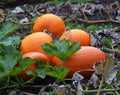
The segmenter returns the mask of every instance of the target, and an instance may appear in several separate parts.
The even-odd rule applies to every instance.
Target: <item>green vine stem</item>
[[[0,88],[0,90],[2,90],[10,88],[15,88],[20,86],[17,84],[16,85],[6,86]]]
[[[10,88],[18,88],[25,87],[26,84],[33,83],[33,82],[36,78],[37,77],[33,77],[27,81],[22,83],[19,79],[20,78],[16,77],[17,84],[11,85],[7,85],[3,87],[0,88],[0,90],[2,90]]]
[[[120,95],[120,94],[117,89],[115,92],[116,95]],[[116,89],[115,88],[112,84],[111,87],[112,89]]]
[[[120,89],[101,89],[100,92],[111,92],[120,91]],[[86,93],[97,93],[99,91],[97,90],[84,90],[81,92]]]
[[[7,78],[6,86],[9,85],[10,79],[10,77]]]
[[[25,22],[23,23],[18,21],[12,20],[9,22],[11,22],[23,25],[29,25],[35,23],[33,22]]]
[[[97,95],[101,95],[100,94],[103,84],[104,79],[104,75],[103,75],[101,80],[100,83],[98,90]]]

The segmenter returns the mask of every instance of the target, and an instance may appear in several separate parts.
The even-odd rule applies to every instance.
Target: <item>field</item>
[[[17,0],[2,0],[0,3],[0,95],[120,95],[120,1],[118,0],[80,0],[51,0],[53,1],[45,0],[28,0],[30,1],[24,0],[23,1]],[[62,34],[65,34],[66,38],[62,39]],[[36,20],[41,17],[43,17],[37,22]]]

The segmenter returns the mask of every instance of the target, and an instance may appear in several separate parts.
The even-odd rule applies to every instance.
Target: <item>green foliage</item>
[[[19,45],[21,40],[20,37],[16,36],[11,37],[7,37],[12,33],[16,31],[15,30],[19,27],[19,25],[14,23],[8,22],[4,23],[0,26],[0,44],[4,45],[5,46],[10,46],[8,45],[14,46],[18,46]]]
[[[41,66],[39,65],[39,67],[38,69],[34,71],[30,70],[26,73],[29,75],[30,75],[42,78],[43,79],[45,79],[46,76],[50,76],[54,78],[56,78],[63,81],[67,74],[68,74],[69,70],[67,68],[63,67],[55,67],[57,66],[54,67],[47,63],[48,64],[45,64],[44,63],[40,61],[38,64],[40,64],[44,64],[42,65]],[[42,66],[44,65],[44,67]]]
[[[49,64],[44,64],[44,63],[40,61],[41,62],[38,62],[39,69],[38,69],[34,71],[28,71],[27,74],[35,76],[37,76],[44,79],[46,76],[50,76],[56,78],[60,80],[64,80],[64,79],[68,73],[69,71],[68,69],[64,67],[64,62],[71,56],[80,49],[80,44],[77,42],[71,43],[70,45],[70,41],[65,39],[61,39],[63,40],[60,40],[56,41],[58,40],[53,40],[50,44],[46,43],[42,45],[41,45],[44,52],[48,54],[50,54],[57,57],[61,59],[63,63],[61,67],[58,67],[54,66],[54,67]]]
[[[0,40],[0,44],[3,44],[5,46],[11,46],[9,45],[14,46],[18,46],[19,45],[21,40],[20,37],[16,36],[12,37],[8,37],[1,41]]]
[[[71,29],[76,29],[74,28],[78,29],[85,30],[85,28],[83,24],[74,23],[70,22],[66,22],[66,25]]]
[[[27,58],[22,59],[21,56],[22,58],[22,53],[18,51],[15,47],[9,46],[1,46],[0,59],[0,79],[7,78],[7,77],[16,76],[24,70],[29,66],[35,62],[35,60],[31,60],[33,59],[27,57]],[[16,66],[17,65],[19,66]]]
[[[6,47],[3,48],[1,47],[2,48],[0,54],[0,79],[10,76],[12,76],[13,74],[12,73],[17,71],[17,69],[15,69],[15,66],[20,59],[22,54],[14,48],[10,46]],[[15,76],[17,73],[16,74],[14,73]]]
[[[108,48],[112,49],[112,39],[104,38],[102,38],[102,43]]]
[[[94,25],[90,25],[86,27],[85,25],[76,23],[68,22],[66,22],[66,25],[71,29],[76,29],[74,28],[79,29],[86,31],[87,32],[91,31],[96,32],[103,29],[107,29],[114,28],[114,26],[112,25],[106,25],[102,26]]]
[[[28,71],[27,74],[29,75],[33,75],[33,77],[39,77],[44,79],[46,76],[50,76],[56,78],[60,80],[64,80],[64,79],[68,73],[69,71],[68,69],[63,66],[61,67],[56,67],[56,66],[54,67],[49,64],[45,64],[41,61],[37,60],[34,60],[28,57],[23,59],[22,58],[22,53],[17,50],[16,47],[11,46],[10,42],[9,45],[0,44],[0,79],[3,79],[9,77],[18,76],[18,74],[19,74],[29,66],[33,64],[34,63],[38,63],[38,67],[40,67],[36,70],[32,71]],[[64,40],[56,41],[52,41],[52,44],[43,44],[42,46],[45,52],[46,51],[48,53],[59,57],[64,61],[68,58],[78,50],[79,50],[80,46],[80,44],[79,43],[75,43],[69,44],[71,43],[67,40],[63,39]],[[63,56],[64,55],[66,56]]]
[[[0,42],[2,40],[7,36],[12,33],[17,29],[19,25],[14,23],[6,22],[7,23],[3,23],[0,27]]]
[[[47,65],[46,71],[48,72],[46,74],[53,77],[55,77],[61,80],[63,80],[66,76],[68,74],[69,71],[67,68],[64,67],[56,67],[56,65],[53,70],[52,69],[53,67],[51,65]],[[51,71],[52,70],[52,71]]]
[[[14,32],[19,26],[19,25],[14,23],[6,22],[7,23],[3,23],[0,27],[0,69],[1,67],[0,74],[0,79],[7,77],[14,76],[15,76],[21,71],[20,69],[15,67],[15,66],[20,59],[21,57],[21,53],[18,51],[17,51],[15,47],[19,45],[21,40],[19,39],[21,38],[16,36],[12,37],[8,37],[8,35]]]
[[[115,49],[116,50],[120,51],[120,46],[116,46]]]
[[[120,71],[118,71],[117,74],[117,76],[116,76],[119,81],[120,79]]]
[[[45,92],[45,95],[54,95],[54,91],[48,91],[50,92]]]
[[[19,67],[23,70],[27,69],[26,68],[36,62],[35,61],[35,60],[32,59],[28,57],[25,58],[20,60],[19,63]]]
[[[53,40],[51,44],[46,43],[46,44],[41,45],[44,52],[50,54],[59,58],[64,62],[66,60],[72,55],[80,49],[80,44],[77,42],[73,42],[71,45],[70,42],[71,41],[64,39],[60,40],[57,41]]]

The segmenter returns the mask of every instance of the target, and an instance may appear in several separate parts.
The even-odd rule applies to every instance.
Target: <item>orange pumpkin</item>
[[[90,46],[82,46],[80,50],[78,51],[65,61],[64,65],[66,65],[64,66],[70,69],[69,75],[68,73],[68,77],[72,77],[73,73],[76,73],[74,72],[86,69],[93,69],[93,66],[94,62],[104,61],[105,59],[105,53],[100,50],[100,49]],[[55,57],[54,57],[52,61],[52,64],[55,66],[59,66],[59,68],[62,64],[61,60],[59,58]],[[90,72],[86,71],[82,73],[81,73],[84,77],[89,78],[93,72]]]
[[[49,55],[44,53],[40,45],[46,43],[50,43],[52,40],[51,36],[46,33],[42,32],[35,32],[37,33],[33,33],[26,36],[21,42],[20,47],[20,51],[23,53],[34,52],[38,52],[43,53],[47,56],[48,56],[51,61],[52,56]]]
[[[33,59],[37,59],[43,61],[45,63],[49,62],[48,61],[47,55],[46,57],[44,54],[36,52],[31,52],[23,54],[22,58],[29,57]],[[20,77],[25,80],[29,80],[31,77],[31,76],[26,74],[27,71],[31,70],[35,70],[39,67],[36,66],[38,65],[34,63],[35,64],[30,65],[30,66],[20,73],[19,77]]]
[[[76,29],[71,29],[71,30],[64,32],[60,37],[60,39],[66,38],[64,39],[70,39],[72,43],[73,42],[80,42],[80,45],[83,46],[89,46],[90,44],[90,37],[89,33],[86,32],[82,30]]]
[[[52,33],[53,36],[56,36],[64,32],[66,27],[63,20],[58,16],[54,14],[45,14],[37,18],[35,22],[34,21],[33,30],[35,32],[41,32],[45,30],[49,31],[48,32],[48,33]]]

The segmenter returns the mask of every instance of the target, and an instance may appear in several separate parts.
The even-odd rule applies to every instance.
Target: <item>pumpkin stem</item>
[[[69,27],[67,27],[64,32],[65,32],[65,35],[70,42],[71,45],[72,43],[71,38],[72,40],[72,35]]]

